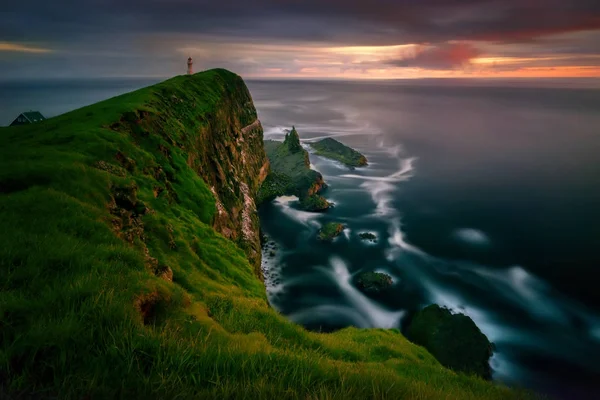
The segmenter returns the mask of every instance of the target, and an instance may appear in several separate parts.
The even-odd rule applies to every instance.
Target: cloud
[[[600,1],[595,0],[336,0],[114,0],[22,0],[4,3],[0,15],[0,37],[5,49],[0,48],[0,75],[33,74],[38,66],[25,64],[36,54],[52,48],[56,57],[44,56],[44,72],[81,73],[79,66],[86,65],[85,73],[111,75],[126,74],[132,71],[150,75],[179,73],[182,54],[192,52],[200,67],[225,66],[241,74],[290,73],[321,71],[343,73],[351,70],[383,72],[388,69],[426,69],[440,71],[446,68],[456,72],[478,57],[545,57],[549,64],[552,56],[569,53],[576,60],[588,55],[600,54]],[[586,58],[585,63],[596,63]]]
[[[446,43],[444,44],[428,47],[422,46],[418,48],[412,57],[405,57],[398,59],[386,60],[382,63],[398,67],[413,67],[436,70],[444,70],[462,68],[470,64],[471,60],[480,55],[481,53],[477,48],[472,45],[464,43]]]
[[[377,45],[411,43],[435,43],[453,40],[473,40],[503,42],[526,41],[553,34],[600,29],[600,3],[596,0],[425,0],[416,1],[402,0],[270,0],[221,0],[217,2],[210,0],[63,0],[59,2],[48,2],[44,0],[25,0],[7,4],[0,16],[0,36],[11,40],[22,36],[29,40],[39,40],[47,36],[57,40],[74,39],[74,33],[84,38],[96,35],[127,34],[137,35],[149,33],[162,34],[201,35],[212,34],[221,36],[252,39],[291,40],[361,45]]]
[[[54,50],[39,47],[29,46],[24,44],[5,42],[0,42],[0,51],[10,52],[33,53],[49,53]]]

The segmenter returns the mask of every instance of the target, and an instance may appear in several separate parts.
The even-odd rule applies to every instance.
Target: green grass
[[[208,187],[191,166],[191,145],[213,115],[217,115],[227,94],[235,94],[239,78],[225,70],[213,70],[191,76],[182,76],[29,126],[0,129],[0,398],[131,399],[243,398],[248,399],[500,399],[523,398],[525,393],[512,391],[477,378],[455,373],[441,366],[426,350],[407,341],[397,330],[363,330],[348,328],[333,334],[311,333],[285,319],[267,305],[264,288],[240,248],[214,231],[215,201]],[[172,283],[158,276],[168,268],[174,273]]]

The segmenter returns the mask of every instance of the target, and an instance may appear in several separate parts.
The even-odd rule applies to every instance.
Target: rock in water
[[[369,241],[374,243],[375,242],[377,241],[377,237],[375,234],[368,232],[364,232],[359,234],[359,237],[363,240]]]
[[[491,369],[489,363],[493,348],[487,337],[483,334],[470,317],[460,313],[454,314],[448,309],[433,304],[420,311],[414,316],[407,329],[406,337],[415,343],[424,346],[443,365],[454,370],[478,375],[486,379],[491,379]]]
[[[309,153],[302,148],[298,133],[294,127],[286,136],[284,142],[269,140],[264,141],[264,147],[270,163],[270,172],[266,179],[261,186],[257,196],[257,204],[268,201],[278,196],[287,195],[297,196],[300,200],[300,206],[306,211],[324,211],[332,205],[324,198],[318,194],[327,187],[320,172],[310,169]]]
[[[328,158],[336,160],[344,164],[353,170],[356,167],[367,166],[368,164],[366,157],[357,151],[332,138],[326,138],[316,142],[310,143],[311,147],[315,150],[315,154]]]
[[[324,225],[320,231],[317,237],[319,240],[326,241],[331,241],[342,233],[344,229],[344,225],[339,223],[331,222]]]
[[[384,273],[374,272],[367,272],[359,275],[357,283],[357,287],[362,291],[368,294],[377,294],[382,292],[388,289],[392,286],[393,282],[392,277]]]

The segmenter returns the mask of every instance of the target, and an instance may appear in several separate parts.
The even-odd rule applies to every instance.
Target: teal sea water
[[[312,167],[323,174],[329,187],[325,195],[336,207],[322,215],[299,210],[293,198],[280,198],[259,210],[264,231],[278,244],[275,257],[265,254],[264,266],[271,304],[289,318],[311,329],[328,331],[351,325],[361,327],[401,327],[413,311],[433,302],[469,315],[497,347],[491,363],[497,381],[529,387],[562,399],[600,398],[600,298],[597,287],[600,264],[600,121],[600,91],[560,85],[535,87],[523,82],[500,87],[496,81],[470,84],[429,81],[425,84],[408,82],[253,82],[249,83],[268,139],[282,139],[284,129],[295,125],[304,141],[331,136],[367,155],[370,166],[351,170],[333,161],[311,154]],[[356,275],[365,271],[382,271],[394,277],[394,287],[382,297],[369,298],[356,289]],[[328,221],[340,221],[348,227],[331,245],[316,240],[317,229]],[[357,234],[370,231],[378,236],[377,244],[362,241]]]
[[[369,167],[350,170],[334,161],[311,155],[312,166],[323,174],[330,188],[323,194],[337,206],[322,214],[299,211],[293,198],[281,198],[260,208],[261,226],[277,245],[276,256],[265,255],[264,267],[270,304],[286,316],[310,329],[328,331],[348,326],[401,328],[413,311],[435,302],[470,315],[497,347],[492,362],[495,380],[529,387],[563,399],[600,399],[600,296],[597,288],[600,272],[600,94],[598,81],[539,81],[469,81],[349,82],[269,81],[248,81],[267,139],[283,139],[284,130],[295,124],[303,140],[332,136],[367,155]],[[102,79],[69,81],[0,82],[0,125],[8,125],[21,111],[36,109],[49,117],[154,83],[159,80]],[[356,274],[365,271],[383,271],[394,278],[393,288],[382,297],[367,297],[356,289]],[[320,226],[329,221],[340,221],[348,227],[331,245],[315,239]],[[357,234],[368,231],[378,235],[377,243],[362,242]]]

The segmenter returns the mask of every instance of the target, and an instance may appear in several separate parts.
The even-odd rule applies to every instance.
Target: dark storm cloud
[[[331,0],[209,0],[92,0],[82,1],[66,0],[51,2],[44,0],[26,0],[4,5],[0,11],[0,39],[5,40],[65,42],[79,38],[83,39],[147,34],[214,34],[251,39],[291,40],[378,45],[404,43],[444,42],[450,40],[474,40],[508,42],[528,41],[551,34],[596,29],[600,29],[600,1],[592,0]]]

